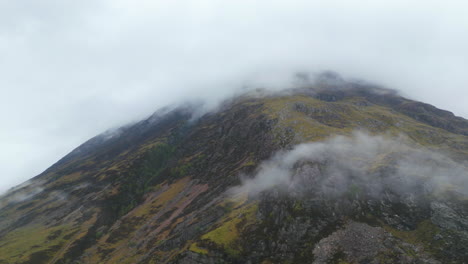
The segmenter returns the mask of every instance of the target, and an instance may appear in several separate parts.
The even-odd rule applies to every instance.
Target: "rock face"
[[[466,162],[468,155],[468,121],[432,106],[402,98],[394,92],[358,83],[349,83],[335,76],[327,76],[319,84],[273,95],[234,98],[217,111],[193,119],[194,106],[161,111],[141,122],[95,137],[82,145],[40,175],[0,197],[0,263],[319,263],[468,263],[468,184]],[[373,137],[383,134],[373,141],[352,141],[356,131],[364,131]],[[393,138],[399,147],[385,143],[386,138]],[[341,139],[333,140],[339,134]]]
[[[314,263],[326,263],[332,261],[333,259],[342,257],[358,263],[367,262],[372,262],[379,263],[377,260],[378,255],[389,249],[384,245],[392,245],[397,244],[391,239],[393,238],[380,227],[372,227],[364,223],[358,223],[350,221],[341,229],[333,233],[329,236],[319,241],[315,246],[313,251],[315,258]],[[399,263],[403,263],[404,259],[400,259]],[[397,254],[401,252],[393,252]]]

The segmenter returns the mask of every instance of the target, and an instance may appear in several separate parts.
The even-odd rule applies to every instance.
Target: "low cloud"
[[[301,144],[288,151],[281,151],[268,160],[260,164],[254,176],[243,176],[243,184],[232,189],[230,193],[247,192],[251,195],[256,195],[272,188],[279,188],[291,195],[301,195],[311,192],[321,196],[338,197],[348,193],[361,194],[377,198],[390,193],[398,195],[424,195],[442,193],[448,190],[463,196],[468,196],[468,170],[466,165],[454,161],[446,155],[417,146],[405,137],[376,136],[361,132],[355,132],[351,137],[337,136],[322,142]]]
[[[459,115],[468,116],[467,100],[468,38],[466,32],[468,2],[459,0],[431,1],[416,0],[410,2],[403,0],[384,1],[340,0],[315,1],[305,0],[277,1],[266,0],[250,1],[183,0],[173,1],[121,0],[64,1],[50,0],[23,0],[19,1],[0,1],[0,90],[3,94],[0,98],[0,146],[0,192],[33,177],[88,139],[107,129],[142,119],[161,107],[197,98],[213,105],[234,94],[238,88],[254,80],[262,87],[282,86],[283,77],[297,71],[317,71],[332,69],[348,77],[362,78],[404,91],[404,95],[454,112]]]
[[[30,180],[15,187],[11,189],[2,196],[0,196],[0,210],[8,205],[17,203],[25,201],[31,199],[44,191],[43,182]]]
[[[69,201],[72,197],[72,193],[79,190],[90,187],[90,182],[83,182],[74,185],[67,189],[63,189],[58,190],[53,188],[52,189],[48,188],[46,183],[44,181],[36,179],[32,179],[10,189],[2,195],[0,195],[0,211],[7,206],[12,205],[26,201],[30,200],[34,200],[40,198],[41,202],[48,201]]]

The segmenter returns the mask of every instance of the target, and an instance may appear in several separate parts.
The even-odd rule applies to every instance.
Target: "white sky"
[[[274,83],[280,73],[288,73],[298,70],[334,70],[346,76],[366,79],[401,91],[405,96],[432,104],[468,118],[468,2],[463,0],[418,1],[402,0],[385,1],[331,0],[283,0],[232,1],[212,0],[175,1],[111,0],[0,0],[0,192],[38,174],[84,141],[108,128],[142,118],[162,106],[190,98],[203,98],[213,102],[231,93],[246,80],[259,78]]]

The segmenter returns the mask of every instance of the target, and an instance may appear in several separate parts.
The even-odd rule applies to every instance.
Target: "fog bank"
[[[247,192],[251,195],[256,195],[266,190],[274,188],[279,188],[291,195],[302,195],[309,192],[328,197],[337,197],[354,192],[362,193],[375,198],[380,198],[388,193],[405,196],[412,195],[420,195],[439,194],[449,191],[468,198],[468,169],[467,164],[457,163],[442,153],[438,153],[418,146],[405,137],[376,136],[361,132],[355,132],[351,137],[337,136],[324,141],[297,145],[292,150],[281,151],[268,160],[260,164],[255,175],[243,176],[243,185],[232,188],[231,193]]]
[[[182,0],[178,1],[110,0],[57,1],[53,0],[0,1],[0,103],[0,191],[19,183],[38,174],[84,141],[110,128],[141,119],[161,107],[191,99],[202,99],[212,105],[235,93],[240,87],[253,82],[260,86],[279,87],[286,76],[297,71],[309,71],[334,70],[349,78],[360,78],[402,91],[404,95],[453,111],[459,115],[468,117],[468,76],[465,72],[468,67],[467,1],[385,1],[339,0],[317,1],[302,0],[282,1],[271,0],[249,1]]]

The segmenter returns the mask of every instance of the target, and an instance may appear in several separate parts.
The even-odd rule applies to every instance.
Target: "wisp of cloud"
[[[388,193],[400,195],[418,194],[422,195],[438,193],[442,193],[448,190],[460,195],[468,196],[468,170],[466,165],[455,161],[445,155],[416,145],[404,136],[395,137],[380,135],[372,135],[362,132],[356,132],[349,136],[337,136],[321,142],[306,143],[295,146],[292,150],[281,151],[268,160],[260,164],[255,175],[249,177],[243,176],[243,181],[241,185],[230,189],[230,193],[248,192],[252,196],[273,188],[279,188],[290,195],[302,195],[311,192],[329,197],[336,197],[353,192],[359,192],[377,198]]]

